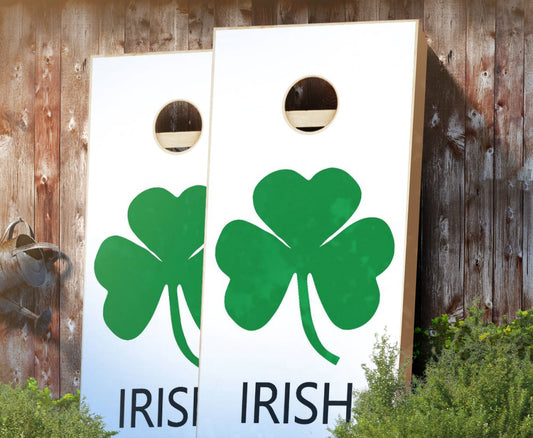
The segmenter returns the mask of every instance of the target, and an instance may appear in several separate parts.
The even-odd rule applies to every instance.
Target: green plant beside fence
[[[48,388],[40,390],[35,379],[30,378],[23,387],[13,387],[7,384],[0,384],[0,438],[105,438],[115,435],[115,432],[107,432],[100,417],[90,413],[88,408],[80,398],[79,391],[76,395],[66,394],[61,398],[53,399]]]
[[[340,421],[332,432],[333,438],[377,437],[404,438],[484,438],[533,438],[533,309],[519,312],[514,322],[498,325],[482,321],[483,311],[475,307],[469,309],[469,316],[463,321],[451,323],[446,315],[433,320],[433,330],[425,334],[430,347],[425,351],[429,359],[423,377],[413,378],[412,383],[406,383],[405,374],[397,369],[398,349],[390,345],[386,336],[377,340],[372,358],[373,365],[364,367],[368,390],[356,392],[352,421],[348,423]]]

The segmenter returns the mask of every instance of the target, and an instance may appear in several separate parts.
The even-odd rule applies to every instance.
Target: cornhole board
[[[377,336],[386,334],[409,355],[411,350],[414,307],[426,57],[426,44],[418,21],[226,29],[215,30],[211,136],[202,318],[197,438],[232,437],[325,437],[338,419],[348,420],[353,400],[352,391],[366,386],[361,364],[368,363]],[[283,102],[292,84],[305,77],[322,77],[334,87],[338,101],[336,115],[328,126],[313,133],[302,132],[289,125]]]
[[[198,370],[200,305],[208,147],[212,51],[178,53],[94,58],[92,62],[88,202],[81,391],[92,411],[103,416],[108,428],[126,437],[195,437]],[[172,154],[158,145],[154,131],[155,120],[162,107],[175,100],[183,100],[195,106],[200,114],[203,127],[196,145],[181,154]]]

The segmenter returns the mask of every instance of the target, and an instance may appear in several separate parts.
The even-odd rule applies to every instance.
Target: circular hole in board
[[[322,78],[321,77],[306,77],[295,82],[286,94],[284,105],[285,115],[286,119],[291,126],[302,132],[315,132],[324,128],[330,124],[336,114],[338,103],[337,94],[334,88],[329,82]]]
[[[197,142],[200,137],[202,128],[202,118],[197,108],[192,104],[183,100],[176,100],[164,106],[159,112],[156,119],[154,128],[156,141],[161,148],[171,153],[177,154],[185,152],[192,148]]]

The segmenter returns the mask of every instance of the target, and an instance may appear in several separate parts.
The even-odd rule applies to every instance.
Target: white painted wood
[[[110,236],[121,236],[146,249],[145,245],[132,231],[128,223],[128,206],[138,194],[149,188],[162,187],[178,197],[185,189],[194,185],[206,185],[212,60],[212,52],[205,51],[177,53],[94,58],[92,67],[88,205],[83,337],[82,392],[92,410],[103,416],[109,429],[120,431],[119,437],[194,437],[193,416],[193,392],[198,380],[198,369],[183,356],[173,337],[167,288],[163,291],[154,315],[143,332],[133,340],[123,340],[113,334],[103,320],[103,307],[108,291],[97,281],[94,268],[95,258],[102,242]],[[203,128],[197,144],[184,154],[170,154],[158,145],[154,133],[154,121],[160,109],[173,100],[185,100],[196,106],[203,120]],[[152,400],[146,411],[155,427],[149,427],[141,411],[136,413],[136,428],[131,427],[131,401],[133,388],[149,390]],[[199,349],[199,331],[187,309],[182,296],[178,294],[183,327],[188,344],[197,356]],[[188,419],[182,427],[170,427],[167,421],[180,422],[185,418],[175,404],[179,404],[188,412]],[[124,427],[120,427],[120,403],[121,389],[125,389]],[[176,387],[187,387],[187,394],[180,392],[174,394],[174,407],[169,402],[169,393]],[[161,426],[158,423],[159,388],[163,391]],[[139,393],[137,405],[142,407],[146,402],[146,394]],[[154,227],[160,225],[154,217]]]
[[[198,438],[218,438],[222,435],[234,438],[325,437],[339,415],[345,415],[347,406],[330,406],[327,424],[323,424],[324,388],[329,383],[331,400],[346,400],[348,384],[361,389],[365,384],[361,363],[368,363],[376,335],[389,334],[391,341],[399,343],[402,324],[410,184],[411,167],[420,163],[421,142],[411,158],[412,137],[420,138],[421,124],[413,131],[415,68],[417,59],[418,21],[401,22],[227,29],[215,30],[215,45],[207,221],[203,296]],[[281,169],[292,169],[308,179],[330,166],[350,173],[362,190],[361,203],[345,226],[364,218],[375,217],[384,219],[394,235],[395,252],[391,264],[377,279],[381,294],[379,307],[368,323],[354,330],[340,330],[328,317],[311,280],[309,289],[312,317],[321,343],[341,358],[336,365],[321,357],[306,338],[301,323],[296,275],[292,279],[278,309],[268,323],[258,330],[244,330],[225,311],[225,295],[229,279],[218,266],[215,256],[218,238],[226,225],[239,218],[273,234],[254,210],[252,196],[257,183],[268,174]],[[300,133],[286,122],[283,99],[292,84],[307,76],[318,76],[330,82],[338,95],[338,109],[332,122],[324,129],[315,133]],[[265,406],[259,407],[259,423],[254,423],[254,390],[257,382],[269,382],[277,388],[277,398],[270,404],[280,423],[276,425]],[[311,381],[318,388],[302,387],[300,395],[317,408],[316,420],[308,424],[299,424],[294,420],[313,417],[313,409],[296,398],[297,386]],[[243,419],[243,383],[248,383],[247,412]],[[284,423],[285,389],[290,383],[288,417]],[[263,389],[261,400],[269,400],[270,389]],[[425,47],[419,47],[418,55],[425,54]],[[416,230],[413,248],[416,262]],[[411,202],[418,205],[418,193]]]

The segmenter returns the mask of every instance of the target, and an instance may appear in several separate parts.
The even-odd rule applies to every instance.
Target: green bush
[[[0,383],[0,438],[105,438],[115,435],[117,432],[106,432],[101,418],[90,413],[86,405],[80,401],[79,391],[77,395],[67,394],[58,399],[53,399],[48,388],[40,390],[35,379],[30,378],[22,388]]]
[[[364,367],[369,390],[356,392],[352,421],[348,423],[340,421],[332,432],[334,438],[377,437],[486,438],[520,438],[533,437],[533,310],[518,312],[517,318],[511,323],[505,322],[500,326],[482,321],[483,311],[476,308],[470,308],[468,317],[463,321],[451,324],[446,315],[433,321],[432,358],[427,365],[424,377],[407,384],[405,374],[397,369],[398,349],[389,345],[386,336],[376,343],[372,360],[374,367]]]

